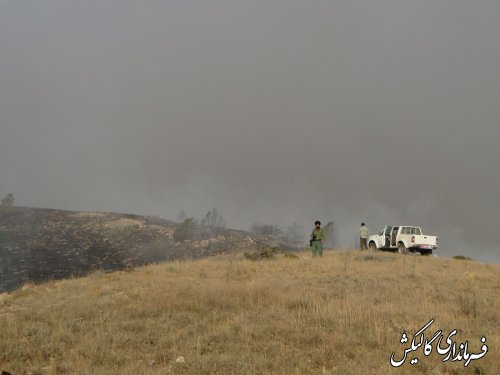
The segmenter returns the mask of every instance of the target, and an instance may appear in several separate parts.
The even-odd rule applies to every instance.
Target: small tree
[[[188,218],[184,210],[182,210],[182,212],[181,210],[177,216],[178,221],[182,223],[183,222]]]
[[[1,212],[6,213],[10,212],[11,208],[12,209],[14,202],[14,197],[13,193],[9,193],[8,195],[1,200]]]
[[[225,221],[222,216],[216,209],[217,208],[212,208],[214,209],[209,210],[207,214],[205,216],[201,221],[201,226],[202,230],[210,234],[210,235],[214,235],[215,233],[216,228],[224,228],[226,224]]]
[[[194,231],[195,227],[194,218],[189,218],[185,220],[175,229],[174,234],[174,240],[179,242],[180,241],[192,240],[193,239]]]

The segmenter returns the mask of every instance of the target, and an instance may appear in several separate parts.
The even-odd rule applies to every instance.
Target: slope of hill
[[[107,270],[116,270],[129,266],[141,265],[153,262],[171,259],[198,258],[252,246],[256,238],[252,234],[241,231],[219,229],[211,238],[202,240],[178,242],[173,238],[177,224],[160,218],[125,214],[94,212],[79,212],[19,207],[15,207],[10,212],[0,214],[0,290],[11,291],[26,282],[32,282],[86,275],[89,271],[97,269]]]
[[[47,375],[52,374],[313,374],[433,374],[498,374],[500,367],[500,266],[475,262],[374,252],[327,252],[322,259],[311,259],[308,252],[295,257],[281,257],[271,260],[249,261],[238,253],[191,261],[175,261],[137,268],[129,272],[97,273],[85,278],[50,282],[38,286],[27,285],[14,293],[0,296],[0,325],[2,332],[0,343],[0,369],[15,374]],[[433,342],[431,355],[424,355],[424,344],[412,352],[412,341],[431,340],[439,329],[443,338],[441,343]],[[461,343],[468,341],[468,352],[478,356],[465,366],[466,360],[457,358]],[[446,354],[437,354],[437,346],[450,350],[454,342],[456,352],[445,362]],[[404,357],[405,350],[409,351],[406,361],[398,368],[390,367],[391,354],[397,362]],[[436,319],[422,334],[415,334],[431,320]],[[482,340],[489,346],[485,355]]]

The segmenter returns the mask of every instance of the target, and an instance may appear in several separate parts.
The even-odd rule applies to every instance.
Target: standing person
[[[315,227],[311,234],[311,241],[310,239],[312,250],[312,254],[313,258],[319,255],[321,258],[323,254],[323,248],[322,246],[325,240],[325,235],[324,231],[321,227],[321,223],[320,221],[316,221],[315,223]]]
[[[362,223],[361,226],[360,230],[359,228],[360,246],[360,250],[367,250],[368,248],[367,241],[369,233],[369,230],[365,224],[366,223]]]

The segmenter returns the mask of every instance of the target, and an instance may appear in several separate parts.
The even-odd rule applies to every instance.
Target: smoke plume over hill
[[[131,212],[175,219],[180,210],[198,218],[214,206],[226,217],[228,227],[248,229],[255,221],[285,226],[296,221],[308,228],[315,219],[337,222],[339,245],[352,248],[360,222],[366,222],[372,233],[387,224],[421,225],[426,233],[439,235],[442,255],[462,255],[499,263],[496,227],[499,221],[497,198],[500,187],[500,123],[500,2],[449,0],[437,2],[393,1],[306,2],[293,0],[238,2],[221,0],[169,2],[99,1],[73,2],[51,1],[4,1],[0,6],[0,196],[13,191],[18,205],[63,209]]]

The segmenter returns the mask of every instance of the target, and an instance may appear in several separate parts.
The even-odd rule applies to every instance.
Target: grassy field
[[[359,251],[328,251],[322,259],[311,259],[308,252],[300,253],[298,258],[280,257],[274,260],[250,261],[239,255],[224,256],[195,261],[165,263],[117,273],[96,273],[86,278],[50,282],[36,286],[30,285],[9,295],[0,295],[0,369],[16,374],[48,375],[61,374],[390,374],[500,374],[500,266],[459,260]],[[412,353],[401,367],[395,369],[389,364],[392,351],[399,360],[410,345],[414,334],[433,318],[435,322],[424,333],[429,340],[437,330],[443,330],[444,340],[453,329],[459,330],[453,340],[459,342],[469,341],[469,352],[481,353],[481,336],[487,338],[488,354],[464,367],[464,361],[442,362],[443,357],[434,352],[426,358],[422,347]],[[408,334],[409,342],[400,344],[403,331]],[[409,363],[415,356],[420,360],[415,366]]]

